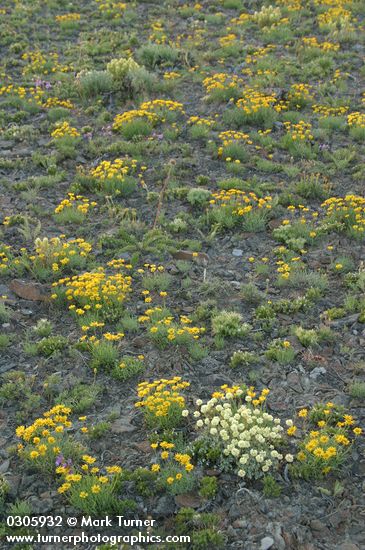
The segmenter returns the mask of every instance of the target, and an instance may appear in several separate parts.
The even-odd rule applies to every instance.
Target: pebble
[[[21,309],[20,312],[22,315],[27,316],[31,316],[33,315],[33,311],[28,309]]]
[[[315,380],[321,375],[326,374],[327,371],[325,367],[319,366],[321,367],[315,367],[311,372],[309,375],[310,378],[314,380]]]
[[[0,474],[3,474],[7,472],[9,468],[10,462],[9,458],[0,465]]]
[[[131,425],[128,419],[123,418],[119,418],[112,423],[111,428],[110,428],[113,433],[118,434],[128,433],[133,432],[137,430],[136,426]]]
[[[154,516],[159,517],[166,517],[171,515],[175,509],[175,504],[174,500],[171,496],[167,495],[163,495],[158,501],[155,508],[154,512]]]
[[[261,540],[260,550],[269,550],[275,543],[274,539],[272,537],[268,536],[267,536],[262,539]]]
[[[246,529],[248,525],[248,523],[246,520],[242,519],[238,519],[234,521],[232,525],[235,529]]]
[[[355,544],[351,542],[343,542],[339,547],[338,545],[337,550],[360,550],[358,546]]]
[[[242,514],[242,512],[236,504],[233,504],[230,508],[228,513],[228,517],[232,520],[241,521],[243,521],[239,519]]]
[[[241,286],[241,283],[238,281],[231,281],[231,285],[234,289],[239,290],[240,290]]]
[[[35,496],[31,496],[29,500],[29,503],[31,507],[33,515],[34,514],[45,514],[49,512],[53,509],[54,505],[53,500],[49,498],[41,498],[41,499]]]
[[[241,249],[234,248],[232,251],[232,255],[236,257],[241,257],[243,254],[243,250]]]
[[[310,526],[312,530],[317,531],[319,532],[324,530],[327,528],[325,524],[319,520],[315,519],[310,522]]]

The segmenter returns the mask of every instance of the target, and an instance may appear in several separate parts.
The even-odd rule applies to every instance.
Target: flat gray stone
[[[275,543],[274,539],[272,537],[268,536],[267,536],[262,539],[261,540],[260,550],[269,550]]]

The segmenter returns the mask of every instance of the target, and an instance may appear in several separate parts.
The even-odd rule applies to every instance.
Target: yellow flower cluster
[[[246,64],[257,63],[258,59],[262,58],[274,50],[275,50],[276,46],[272,44],[268,44],[267,46],[258,48],[258,49],[253,52],[253,53],[246,56],[245,60]]]
[[[302,39],[302,43],[304,47],[311,48],[319,49],[323,51],[338,51],[340,47],[340,44],[327,41],[319,42],[317,38],[315,37],[305,37]]]
[[[276,0],[276,4],[283,6],[289,11],[298,11],[302,9],[302,5],[301,0]]]
[[[219,43],[222,48],[232,45],[237,39],[237,35],[233,33],[231,33],[227,35],[220,38],[219,39]]]
[[[0,87],[0,96],[7,94],[8,95],[15,95],[22,99],[26,99],[30,103],[36,102],[40,106],[44,106],[41,99],[45,92],[39,87],[34,87],[26,88],[23,86],[16,86],[12,84],[8,84],[10,85]]]
[[[122,12],[126,9],[127,5],[126,3],[120,2],[115,2],[111,0],[97,0],[95,1],[99,3],[99,10],[103,13],[107,15],[112,15],[116,17],[120,16]]]
[[[365,128],[365,115],[364,113],[356,112],[351,112],[347,117],[347,122],[350,127],[354,127]]]
[[[143,267],[145,268],[152,273],[163,272],[165,269],[163,265],[161,265],[145,263]],[[141,268],[140,268],[136,271],[141,274],[145,273],[145,269]]]
[[[177,342],[185,336],[190,336],[195,340],[199,339],[200,335],[205,332],[205,327],[189,326],[192,322],[191,319],[186,316],[180,316],[180,325],[174,324],[174,316],[168,316],[156,322],[156,323],[151,326],[149,330],[151,334],[158,335],[165,335],[165,331],[167,340],[172,342],[177,340]],[[146,311],[144,318],[144,321],[146,316],[149,318]]]
[[[62,107],[68,109],[74,109],[74,104],[69,100],[62,100],[56,97],[49,97],[42,105],[42,107],[47,108],[58,107]]]
[[[297,123],[292,123],[288,121],[285,121],[284,124],[287,132],[290,136],[293,141],[302,141],[306,140],[308,141],[313,140],[312,127],[310,123],[301,120]]]
[[[153,32],[149,35],[149,41],[153,42],[157,44],[164,44],[167,42],[168,38],[166,34],[165,35],[165,30],[162,22],[160,21],[155,21],[151,23],[151,28]]]
[[[355,427],[355,420],[351,415],[345,414],[341,414],[340,410],[333,402],[329,402],[324,405],[317,405],[310,411],[307,409],[301,409],[298,413],[298,417],[304,419],[304,430],[305,430],[308,416],[312,422],[316,419],[316,425],[314,430],[310,430],[300,445],[301,449],[297,455],[297,459],[304,465],[312,469],[312,475],[319,475],[327,474],[340,465],[345,455],[352,444],[350,437],[350,431],[352,431],[352,435],[359,436],[362,432],[362,428]],[[296,426],[292,426],[296,430]]]
[[[233,131],[229,130],[231,131],[226,131],[220,132],[218,137],[222,141],[222,145],[225,146],[237,141],[244,141],[249,144],[250,144],[254,143],[250,140],[250,135],[239,131]]]
[[[143,119],[152,124],[158,123],[158,116],[154,113],[146,110],[140,109],[133,110],[127,111],[121,114],[116,115],[114,119],[112,128],[116,131],[120,130],[124,126],[134,121],[139,119]]]
[[[14,95],[18,95],[21,99],[25,98],[27,93],[27,89],[25,87],[21,86],[15,86],[12,84],[10,84],[6,86],[5,85],[0,87],[0,96],[5,94]]]
[[[3,272],[9,268],[9,262],[10,264],[12,258],[10,253],[11,247],[8,245],[2,245],[0,251],[0,274],[2,270]],[[5,220],[4,222],[4,226],[6,224]]]
[[[216,73],[209,77],[205,78],[203,81],[203,85],[208,94],[215,90],[220,89],[220,90],[231,89],[237,88],[243,85],[244,82],[242,78],[241,78],[236,75],[232,75],[225,73]]]
[[[98,204],[94,201],[90,202],[89,199],[81,195],[76,195],[73,193],[68,193],[68,197],[65,199],[55,208],[54,213],[58,214],[67,209],[75,209],[81,213],[86,215],[89,212],[90,208],[95,208]]]
[[[105,467],[106,475],[100,475],[100,468],[95,465],[96,458],[85,453],[85,448],[69,437],[66,431],[74,426],[69,418],[71,413],[71,409],[61,404],[55,406],[38,418],[29,427],[19,426],[16,430],[16,434],[24,443],[18,444],[18,453],[23,459],[30,460],[38,466],[52,474],[56,473],[63,477],[63,483],[58,489],[59,495],[67,492],[71,501],[76,496],[83,499],[96,495],[103,491],[106,498],[110,497],[115,488],[116,479],[122,472],[121,466],[113,465]],[[73,454],[78,455],[84,452],[81,458],[82,462],[73,463]],[[81,427],[81,433],[87,433],[87,427]],[[80,422],[84,421],[87,417],[79,417]]]
[[[130,276],[127,276],[120,273],[113,275],[107,275],[103,267],[99,267],[98,271],[92,272],[87,272],[76,276],[64,278],[53,284],[55,288],[62,287],[66,288],[65,295],[70,304],[69,309],[79,315],[83,315],[87,311],[99,312],[107,316],[110,309],[119,308],[126,298],[131,289],[132,280]],[[52,298],[57,298],[57,294],[53,294]]]
[[[174,456],[174,460],[184,467],[187,472],[190,472],[194,467],[191,463],[191,457],[189,454],[185,453],[175,453]]]
[[[162,312],[162,308],[160,307],[155,307],[153,308],[147,309],[143,315],[139,316],[138,321],[142,323],[151,321],[151,316],[155,314],[155,313],[159,313]]]
[[[192,125],[201,126],[211,127],[215,124],[215,120],[210,118],[204,118],[197,116],[190,116],[188,120],[188,124]]]
[[[162,379],[151,382],[143,382],[139,384],[137,388],[138,396],[141,400],[135,403],[135,407],[143,407],[155,417],[166,417],[172,409],[182,411],[185,407],[185,399],[179,392],[190,386],[190,383],[182,381],[181,377],[176,376],[171,379]]]
[[[297,83],[291,85],[288,95],[288,99],[291,101],[295,101],[302,100],[302,99],[309,100],[313,98],[313,94],[312,96],[311,91],[312,86],[302,83]]]
[[[37,445],[40,443],[37,439],[35,443],[33,439],[36,436],[42,435],[42,437],[46,437],[50,436],[48,428],[60,433],[62,432],[64,428],[69,428],[73,425],[69,420],[69,416],[71,413],[71,409],[61,404],[55,406],[51,409],[43,414],[43,418],[36,419],[29,427],[19,426],[16,430],[16,435],[24,441],[28,443],[31,442]]]
[[[67,241],[63,235],[48,239],[48,237],[35,239],[35,255],[29,255],[29,259],[33,262],[34,265],[41,265],[47,267],[51,267],[54,272],[61,270],[66,266],[71,263],[77,258],[84,258],[91,252],[92,248],[91,244],[82,238],[71,239]]]
[[[213,199],[209,201],[212,206],[225,207],[230,207],[233,209],[232,213],[237,216],[241,217],[250,212],[255,208],[262,209],[271,209],[272,205],[272,196],[266,196],[262,198],[258,198],[256,194],[252,192],[247,193],[243,191],[235,189],[230,189],[228,190],[222,190],[212,194]]]
[[[175,444],[165,441],[158,443],[152,443],[151,448],[157,451],[159,447],[163,450],[160,454],[161,459],[165,461],[171,458],[184,468],[188,473],[195,468],[191,463],[191,456],[186,453],[170,453],[169,451],[175,448]],[[168,478],[167,481],[171,485],[175,480],[180,480],[182,477],[182,475],[178,473],[174,478]],[[160,472],[161,468],[159,464],[153,464],[151,467],[151,471],[156,472]]]
[[[95,465],[96,458],[86,454],[82,455],[82,464],[77,466],[77,473],[74,473],[72,468],[65,462],[60,464],[56,469],[56,473],[62,475],[64,482],[58,489],[58,494],[63,494],[67,492],[71,498],[77,496],[82,499],[92,499],[94,495],[99,495],[100,493],[107,492],[104,496],[109,497],[114,490],[116,479],[122,472],[122,467],[115,465],[105,467],[105,470],[108,475],[102,475],[99,467]]]
[[[57,490],[61,494],[70,489],[72,483],[77,483],[81,482],[83,478],[82,474],[67,474],[67,469],[63,467],[57,468],[57,473],[63,474],[62,473],[66,474],[65,477],[66,482]],[[109,478],[105,476],[100,476],[94,480],[93,479],[94,483],[91,488],[91,492],[94,494],[100,493],[102,487],[97,483],[105,484],[109,482]],[[106,468],[107,472],[110,473],[120,474],[123,470],[118,466],[111,466]],[[94,467],[90,469],[90,473],[94,475],[100,471],[99,467]],[[87,498],[90,493],[83,491],[78,495],[82,498]],[[89,465],[87,463],[80,467],[84,470],[87,470],[83,467]]]
[[[47,53],[47,58],[39,51],[33,51],[31,52],[27,52],[22,55],[22,59],[28,63],[25,66],[22,71],[23,75],[32,74],[41,74],[46,75],[57,71],[64,72],[70,71],[71,67],[61,65],[58,61],[59,57],[57,53]]]
[[[82,325],[81,330],[84,332],[88,332],[91,328],[91,330],[104,327],[106,323],[97,321],[93,321],[88,325]]]
[[[185,466],[190,463],[191,457],[187,454],[177,453],[174,455],[174,459],[181,464]]]
[[[73,103],[69,100],[62,100],[56,97],[49,97],[43,103],[42,98],[46,92],[39,87],[32,87],[26,88],[23,86],[15,86],[12,84],[8,84],[10,85],[0,87],[0,96],[7,94],[8,95],[15,95],[22,99],[26,99],[30,103],[36,102],[36,104],[44,108],[50,108],[58,106],[69,109],[73,109],[74,107]]]
[[[352,22],[355,22],[356,20],[352,15],[350,11],[345,9],[341,6],[336,5],[338,6],[331,8],[325,12],[318,15],[317,19],[319,27],[321,30],[327,27],[331,30],[337,30],[338,26],[347,28],[349,30],[353,28]]]
[[[251,15],[247,13],[243,12],[245,13],[239,14],[241,15],[237,18],[235,18],[231,19],[231,23],[234,25],[242,25],[247,23],[251,21]]]
[[[72,427],[72,423],[69,419],[71,409],[61,404],[55,406],[47,412],[43,413],[43,417],[37,418],[30,426],[26,427],[23,424],[16,429],[16,434],[26,445],[22,443],[18,445],[18,451],[21,456],[32,461],[42,460],[44,461],[51,460],[50,466],[54,464],[54,457],[61,452],[62,438],[65,429]]]
[[[182,76],[180,73],[173,71],[168,71],[163,74],[163,78],[166,80],[174,80],[181,77]]]
[[[328,199],[321,205],[326,211],[327,218],[334,219],[344,224],[348,228],[361,235],[365,232],[365,198],[357,195],[347,195],[344,197],[332,197]]]
[[[243,92],[243,97],[236,102],[236,106],[244,111],[246,114],[251,115],[259,111],[259,110],[272,108],[279,112],[286,108],[286,104],[282,101],[278,101],[276,96],[274,93],[268,94],[265,93],[253,88],[245,88]]]
[[[103,333],[103,336],[106,340],[111,341],[118,341],[124,338],[125,334],[121,332],[115,333],[106,332],[108,333]]]
[[[55,18],[56,21],[60,23],[76,21],[79,21],[81,17],[82,16],[78,13],[67,13],[69,14],[57,15]]]
[[[277,271],[283,279],[288,279],[290,275],[292,268],[288,263],[282,260],[278,260],[276,263],[276,265],[280,266],[277,268]]]
[[[313,112],[320,115],[322,119],[323,118],[339,116],[345,115],[349,108],[348,106],[335,107],[331,107],[326,105],[317,104],[314,104],[312,107]]]
[[[191,461],[191,455],[179,453],[170,453],[166,450],[162,450],[160,457],[164,462],[161,469],[161,465],[157,463],[151,464],[151,471],[155,473],[161,472],[162,477],[161,481],[164,481],[169,486],[170,486],[184,479],[184,474],[191,472],[194,468],[190,461]],[[160,443],[160,447],[164,449],[169,449],[174,448],[174,444],[166,442]],[[159,444],[152,444],[151,447],[157,449]],[[164,473],[164,467],[167,466],[167,471]],[[178,462],[178,466],[174,464]]]
[[[141,104],[140,109],[144,111],[152,112],[153,113],[166,110],[169,111],[177,111],[181,113],[184,113],[183,103],[177,102],[178,101],[159,99],[148,101]]]
[[[240,142],[244,142],[249,145],[253,145],[253,141],[250,138],[249,134],[246,134],[242,132],[237,131],[233,131],[225,131],[220,133],[218,137],[222,141],[222,145],[218,149],[218,156],[222,156],[224,152],[224,148],[234,143]],[[228,156],[224,158],[227,162],[231,162],[232,158]],[[237,158],[234,162],[241,163]]]
[[[62,138],[66,136],[75,137],[79,137],[80,135],[76,128],[70,126],[70,125],[67,121],[63,121],[65,122],[58,124],[56,128],[52,131],[51,136],[52,138],[57,139]]]
[[[351,4],[353,0],[314,0],[314,4],[320,6],[340,6],[347,5]]]
[[[103,181],[109,179],[115,179],[121,181],[123,181],[127,175],[137,167],[137,160],[133,159],[126,158],[122,159],[118,158],[113,161],[103,161],[96,167],[90,171],[90,176],[99,180]]]

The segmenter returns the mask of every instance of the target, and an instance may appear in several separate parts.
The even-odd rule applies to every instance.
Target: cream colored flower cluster
[[[257,479],[270,470],[277,468],[279,463],[284,457],[278,452],[277,448],[280,443],[284,429],[280,423],[280,419],[274,417],[263,410],[261,405],[255,407],[252,403],[253,399],[249,394],[244,397],[245,402],[237,402],[237,397],[244,396],[244,391],[240,390],[234,395],[228,392],[223,399],[212,398],[205,405],[200,399],[196,403],[199,409],[193,414],[198,419],[196,423],[197,428],[203,429],[207,438],[209,438],[213,445],[221,447],[222,455],[226,457],[236,465],[238,476]],[[289,462],[294,458],[290,455],[286,455],[285,459]]]

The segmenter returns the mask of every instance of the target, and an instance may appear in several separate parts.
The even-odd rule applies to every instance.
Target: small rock
[[[287,377],[287,382],[289,387],[291,387],[294,391],[302,393],[303,388],[302,388],[300,376],[295,372],[290,372]]]
[[[195,509],[200,507],[202,503],[202,499],[197,495],[189,493],[178,495],[175,498],[175,502],[178,506],[183,507],[195,508]]]
[[[132,343],[135,348],[144,348],[148,343],[148,339],[145,337],[141,336],[137,336],[137,337],[133,339]]]
[[[220,470],[214,469],[207,469],[205,472],[206,475],[210,477],[215,477],[220,476],[221,472]]]
[[[234,521],[232,525],[235,529],[246,529],[248,525],[248,523],[246,520],[242,519],[238,519]]]
[[[9,287],[12,292],[21,298],[32,301],[45,301],[49,299],[49,293],[44,286],[39,283],[28,283],[24,281],[17,279],[13,279],[10,284]]]
[[[241,283],[238,281],[231,281],[231,285],[234,289],[239,290],[241,289]]]
[[[310,372],[309,377],[314,380],[315,380],[321,375],[327,374],[326,373],[327,371],[325,367],[319,366],[320,367],[316,367]]]
[[[33,315],[33,311],[28,309],[21,309],[20,312],[23,316],[25,316],[29,317]]]
[[[53,500],[49,498],[43,499],[42,497],[41,499],[35,496],[33,496],[29,498],[29,503],[31,507],[33,515],[34,514],[45,514],[49,512],[53,509]]]
[[[261,540],[260,550],[268,550],[273,546],[275,542],[273,538],[269,536],[267,536],[262,539]]]
[[[149,441],[147,440],[145,441],[139,442],[134,445],[134,447],[144,453],[150,453],[151,451],[151,445]]]
[[[310,523],[310,526],[312,530],[320,532],[328,528],[326,526],[324,523],[317,519],[313,519]]]
[[[175,508],[175,504],[174,500],[171,496],[167,495],[163,495],[158,501],[154,510],[154,514],[157,518],[160,517],[165,517],[169,516],[173,513]]]
[[[228,537],[231,539],[237,540],[239,538],[237,533],[233,527],[234,526],[229,525],[226,532]]]
[[[232,251],[232,255],[236,257],[241,257],[243,254],[243,250],[241,249],[234,248]]]
[[[337,550],[360,550],[358,546],[355,544],[351,542],[345,542],[341,544],[337,548]]]
[[[209,261],[209,257],[206,253],[200,252],[197,253],[189,251],[184,250],[180,250],[172,253],[173,258],[177,260],[191,261],[195,261],[199,264],[203,265],[207,265]]]
[[[280,219],[273,219],[269,221],[268,225],[271,230],[275,229],[281,226],[282,224],[282,220]]]
[[[270,395],[270,399],[268,401],[268,405],[271,410],[275,412],[277,411],[281,411],[286,410],[288,406],[287,404],[286,397],[287,399],[287,394],[284,390],[279,388],[272,391]]]
[[[9,468],[10,462],[9,458],[0,465],[0,474],[3,474],[7,472]]]
[[[18,496],[18,492],[21,480],[21,475],[15,475],[11,474],[6,476],[6,479],[9,485],[9,498],[14,499]]]
[[[228,512],[228,517],[231,519],[229,520],[239,521],[242,516],[242,512],[239,507],[235,504],[233,504],[230,508]]]
[[[112,423],[111,428],[110,428],[113,433],[118,434],[129,433],[133,432],[137,430],[137,427],[132,425],[129,421],[128,418],[119,418]]]

